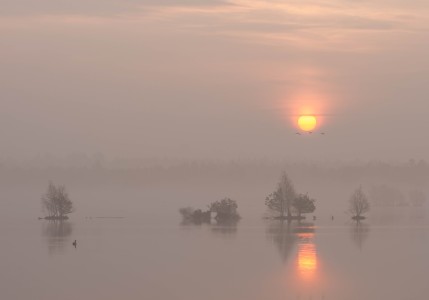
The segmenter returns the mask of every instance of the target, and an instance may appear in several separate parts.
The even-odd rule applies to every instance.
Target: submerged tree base
[[[242,218],[237,214],[219,214],[219,212],[215,218],[215,219],[217,223],[230,224],[236,223]]]
[[[366,217],[362,216],[353,216],[352,219],[357,221],[366,219]]]
[[[40,218],[38,219],[53,220],[67,220],[70,218],[67,216],[46,216],[48,217]]]

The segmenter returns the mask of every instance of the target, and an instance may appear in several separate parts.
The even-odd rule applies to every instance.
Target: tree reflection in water
[[[297,226],[294,223],[281,220],[277,221],[274,221],[268,225],[267,234],[268,237],[278,249],[280,255],[283,261],[286,262],[293,251],[295,245],[298,239],[293,229]]]
[[[276,246],[284,263],[285,263],[294,256],[293,265],[285,267],[284,288],[290,298],[292,292],[297,297],[313,297],[319,298],[324,296],[323,285],[324,280],[320,274],[320,264],[315,243],[314,244],[315,228],[314,223],[306,222],[284,222],[280,221],[270,223],[267,230],[267,235]]]
[[[359,249],[360,250],[362,250],[363,245],[366,240],[368,237],[370,230],[370,226],[360,221],[357,222],[354,222],[352,226],[351,227],[351,235],[352,239],[356,245]]]
[[[300,246],[302,244],[309,243],[315,232],[314,225],[313,223],[303,222],[296,222],[279,221],[271,222],[267,229],[267,235],[270,240],[276,245],[279,251],[280,255],[285,263],[294,250],[296,245]]]
[[[212,224],[211,229],[211,231],[215,234],[219,234],[225,237],[229,237],[235,235],[237,231],[237,227],[239,220],[222,221],[218,220],[215,224]]]
[[[71,244],[70,237],[73,231],[73,227],[71,223],[67,221],[60,221],[44,221],[42,225],[42,233],[45,238],[46,236],[46,241],[48,246],[48,250],[50,254],[54,254],[61,253],[65,251],[66,247],[69,243]]]
[[[182,228],[202,227],[209,228],[210,232],[217,235],[225,237],[230,237],[235,236],[240,219],[224,220],[217,220],[213,222],[210,219],[206,221],[185,220],[181,222]]]

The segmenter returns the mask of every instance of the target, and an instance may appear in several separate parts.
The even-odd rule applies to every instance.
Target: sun
[[[317,124],[317,120],[315,116],[311,115],[302,115],[304,116],[300,116],[298,120],[298,125],[301,130],[304,131],[308,132],[314,130]]]

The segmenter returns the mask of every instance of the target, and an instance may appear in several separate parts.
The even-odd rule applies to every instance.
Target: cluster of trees
[[[215,219],[220,222],[225,221],[236,221],[240,219],[240,215],[239,215],[237,210],[238,208],[236,201],[232,200],[229,198],[225,198],[221,200],[214,202],[209,205],[209,211],[212,212],[216,213]]]
[[[184,221],[191,222],[197,224],[206,223],[210,223],[211,221],[211,212],[209,211],[203,211],[200,209],[195,209],[191,207],[183,207],[185,208],[180,208],[179,211],[182,216]]]
[[[305,218],[302,214],[314,212],[316,208],[314,204],[315,200],[310,198],[307,194],[297,194],[294,187],[292,182],[289,178],[286,173],[283,173],[281,177],[276,190],[268,196],[267,196],[265,200],[265,204],[269,209],[271,211],[279,215],[274,218],[280,219],[284,219],[291,220],[295,219],[300,220]]]
[[[265,201],[266,206],[273,212],[277,214],[276,219],[297,220],[306,219],[302,215],[306,213],[311,213],[315,211],[315,200],[309,197],[308,194],[297,194],[292,182],[289,178],[286,173],[283,173],[278,184],[277,189],[266,198]],[[364,214],[370,210],[370,204],[367,196],[361,186],[354,191],[349,200],[349,206],[347,212],[351,214],[352,219],[359,221],[360,220],[365,219]]]
[[[265,198],[265,204],[271,212],[275,213],[275,219],[288,220],[301,220],[306,218],[303,214],[314,212],[316,208],[314,199],[310,198],[308,194],[296,193],[294,185],[285,172],[281,176],[276,190]],[[184,221],[195,223],[210,223],[211,219],[212,213],[216,213],[215,218],[217,222],[236,221],[240,219],[237,209],[238,209],[237,203],[229,198],[225,198],[221,200],[211,203],[208,207],[208,211],[196,210],[191,207],[187,207],[179,209]],[[354,191],[349,200],[349,206],[347,212],[351,214],[352,219],[359,221],[365,218],[364,214],[370,210],[370,204],[368,199],[361,186]]]
[[[56,186],[51,181],[46,192],[42,197],[42,205],[45,212],[49,215],[45,217],[45,219],[52,220],[63,220],[68,219],[67,215],[73,212],[74,210],[73,204],[68,195],[64,186]]]
[[[308,194],[297,194],[293,184],[285,172],[281,176],[276,190],[265,198],[265,205],[273,212],[277,214],[275,219],[298,220],[306,219],[303,214],[315,212],[315,200],[309,197]],[[185,221],[190,221],[194,223],[211,223],[212,213],[216,214],[214,218],[218,222],[238,221],[240,218],[237,202],[229,198],[225,198],[211,203],[206,211],[189,207],[181,208],[179,211]],[[68,215],[74,211],[74,206],[67,193],[65,187],[61,185],[57,186],[50,182],[47,191],[42,197],[42,204],[43,208],[48,214],[44,219],[55,220],[63,220],[68,219]],[[365,219],[364,214],[370,210],[370,204],[366,195],[363,191],[361,186],[354,191],[349,200],[349,207],[347,211],[352,215],[352,219],[357,220]],[[420,201],[425,196],[417,193],[413,196]]]
[[[216,214],[214,218],[218,223],[225,222],[235,222],[239,220],[240,216],[238,213],[238,207],[237,202],[229,198],[224,198],[224,199],[217,201],[211,203],[208,207],[208,211],[203,211],[200,209],[194,209],[190,207],[181,208],[179,211],[182,216],[184,221],[190,222],[198,224],[205,223],[210,223],[211,219],[212,213]]]

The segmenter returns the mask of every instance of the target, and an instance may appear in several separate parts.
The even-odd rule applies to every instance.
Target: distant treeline
[[[422,190],[414,188],[409,190],[405,192],[398,188],[394,187],[384,184],[380,185],[372,185],[370,189],[370,195],[372,202],[375,206],[386,207],[386,206],[395,207],[404,207],[408,206],[419,207],[423,206],[426,202],[426,194]]]
[[[64,182],[80,182],[84,184],[129,184],[133,185],[165,183],[208,182],[215,180],[220,183],[233,181],[237,183],[244,182],[273,182],[282,170],[286,170],[297,182],[304,181],[310,181],[324,182],[329,181],[339,183],[352,182],[373,183],[379,181],[393,183],[410,184],[425,187],[429,179],[429,166],[428,162],[410,160],[409,162],[393,164],[380,162],[358,163],[293,163],[258,161],[226,162],[191,162],[168,165],[159,165],[127,167],[123,167],[102,161],[86,166],[67,167],[61,166],[51,166],[47,167],[26,165],[10,165],[6,163],[0,163],[0,184],[7,185],[40,182],[45,182],[52,178],[56,178]]]

